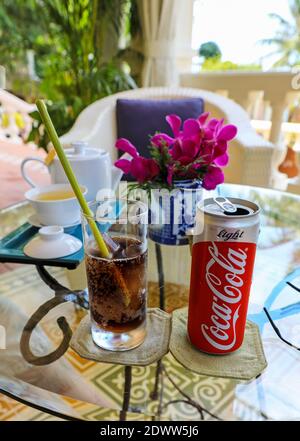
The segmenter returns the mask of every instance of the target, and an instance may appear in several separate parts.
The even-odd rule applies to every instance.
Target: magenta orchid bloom
[[[203,187],[207,190],[212,190],[216,188],[216,186],[224,182],[224,175],[223,171],[219,167],[212,165],[211,164],[208,168],[206,173],[203,179]]]
[[[173,138],[163,133],[158,133],[151,138],[151,143],[161,148],[164,145],[170,148],[170,153],[174,160],[178,161],[184,165],[194,161],[195,158],[200,152],[203,157],[203,162],[208,164],[213,161],[220,166],[226,166],[228,162],[229,158],[227,151],[228,142],[236,136],[237,128],[233,125],[229,125],[223,126],[223,120],[212,119],[206,124],[209,113],[204,113],[197,119],[189,119],[184,122],[182,132],[181,129],[181,119],[176,115],[168,115],[166,119],[172,130],[175,138]]]
[[[135,147],[127,140],[121,137],[116,143],[116,147],[120,150],[129,154],[132,156],[132,160],[120,159],[115,162],[115,166],[121,169],[124,173],[132,175],[140,184],[153,179],[156,175],[157,176],[160,170],[156,162],[152,159],[145,158],[140,156]]]
[[[224,120],[213,118],[209,120],[209,113],[202,113],[197,119],[188,119],[183,122],[178,115],[168,115],[166,119],[174,136],[164,133],[158,133],[151,137],[151,159],[141,157],[134,146],[127,139],[119,139],[115,145],[118,149],[128,153],[133,157],[131,161],[123,159],[116,161],[115,165],[126,173],[130,173],[140,184],[155,181],[156,185],[160,183],[172,187],[174,180],[189,179],[200,179],[204,188],[211,190],[224,181],[224,173],[220,167],[225,167],[229,162],[228,143],[237,135],[237,128],[233,125],[224,125]]]

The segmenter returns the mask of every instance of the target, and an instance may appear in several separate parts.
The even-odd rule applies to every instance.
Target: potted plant
[[[229,160],[228,149],[228,143],[237,135],[237,128],[233,125],[224,125],[224,119],[219,120],[215,118],[209,119],[209,113],[203,113],[196,119],[187,119],[183,123],[178,115],[168,115],[166,119],[172,130],[173,136],[163,133],[157,133],[150,137],[150,158],[146,158],[140,155],[135,147],[126,138],[117,139],[116,148],[129,154],[132,160],[120,159],[115,162],[115,166],[121,169],[124,173],[129,174],[136,180],[136,184],[131,184],[131,188],[140,188],[147,191],[153,208],[153,199],[159,206],[164,214],[161,224],[153,223],[153,213],[150,219],[149,232],[151,238],[159,243],[174,245],[180,245],[189,243],[185,233],[193,224],[196,212],[196,206],[202,197],[202,189],[211,190],[215,189],[217,185],[224,182],[224,174],[222,168],[226,166]],[[166,189],[162,196],[161,189]],[[190,207],[188,213],[186,207]]]

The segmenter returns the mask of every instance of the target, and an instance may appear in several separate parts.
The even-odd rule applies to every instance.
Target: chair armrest
[[[117,136],[115,109],[115,102],[108,102],[105,98],[87,107],[79,116],[70,131],[60,137],[60,140],[65,147],[69,146],[72,142],[80,140],[88,142],[91,147],[104,150],[109,152],[113,161],[117,159],[117,151],[114,146]]]
[[[200,91],[206,105],[206,110],[217,116],[225,119],[226,123],[235,124],[238,128],[238,133],[236,137],[230,144],[229,152],[230,156],[230,161],[228,166],[225,170],[225,176],[226,182],[267,187],[273,186],[275,177],[274,154],[276,150],[274,145],[256,133],[251,124],[248,114],[240,105],[229,99],[215,93],[206,91]]]
[[[65,145],[76,140],[86,140],[95,148],[101,148],[110,152],[113,161],[117,159],[117,152],[114,146],[117,136],[115,105],[117,98],[154,99],[174,99],[200,97],[204,99],[206,111],[210,111],[213,116],[219,118],[224,118],[226,123],[235,124],[238,128],[238,135],[230,145],[230,162],[225,171],[226,182],[269,187],[273,185],[275,172],[274,157],[275,146],[258,135],[252,127],[248,114],[240,105],[229,99],[215,93],[199,89],[185,88],[145,88],[122,92],[105,98],[90,105],[80,114],[71,130],[60,139]]]

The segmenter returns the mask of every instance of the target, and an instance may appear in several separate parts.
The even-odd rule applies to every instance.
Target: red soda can
[[[201,351],[212,354],[226,354],[237,350],[243,342],[248,304],[256,250],[256,246],[259,232],[259,207],[254,203],[243,199],[218,197],[213,199],[205,199],[203,206],[198,206],[198,214],[204,216],[203,229],[199,235],[194,235],[192,250],[192,263],[189,302],[188,325],[188,335],[191,343]]]

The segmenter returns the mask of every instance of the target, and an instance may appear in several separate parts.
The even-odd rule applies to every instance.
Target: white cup
[[[41,194],[45,194],[53,192],[66,191],[72,191],[70,184],[53,184],[51,185],[36,187],[31,189],[25,193],[25,198],[29,202],[36,212],[39,221],[42,225],[49,226],[53,225],[64,226],[75,224],[80,222],[80,207],[75,194],[73,197],[65,199],[49,200],[38,200],[38,198]],[[84,186],[80,186],[83,194],[87,194],[87,188]]]

